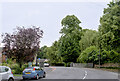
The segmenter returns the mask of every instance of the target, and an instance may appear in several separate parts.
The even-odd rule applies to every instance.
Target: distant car
[[[10,68],[6,66],[0,66],[0,77],[2,80],[9,81],[14,81],[14,77],[12,72]]]
[[[44,63],[45,68],[46,67],[49,67],[51,65],[48,63]]]
[[[39,67],[35,66],[33,67],[29,67],[25,69],[24,69],[22,77],[24,78],[22,79],[37,79],[37,80],[41,77],[45,78],[46,74],[46,72],[42,69]]]

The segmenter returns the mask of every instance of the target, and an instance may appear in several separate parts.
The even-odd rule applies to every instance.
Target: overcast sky
[[[61,20],[68,15],[73,15],[73,14],[82,22],[80,25],[83,29],[88,28],[86,29],[98,30],[99,20],[103,13],[104,8],[106,8],[110,0],[74,0],[70,0],[62,1],[64,0],[59,0],[55,2],[55,0],[34,0],[14,0],[8,1],[10,0],[5,0],[1,2],[0,7],[0,12],[3,12],[1,13],[0,14],[0,34],[3,33],[7,32],[8,33],[12,33],[16,27],[16,26],[20,26],[31,27],[31,25],[38,26],[44,31],[44,35],[42,39],[41,40],[41,46],[48,45],[46,46],[51,46],[54,41],[59,39],[60,35],[59,32],[62,27],[61,24]]]

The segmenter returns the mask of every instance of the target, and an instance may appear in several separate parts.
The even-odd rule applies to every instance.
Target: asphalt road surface
[[[51,67],[52,69],[52,71],[48,73],[47,74],[45,79],[118,79],[118,73],[111,72],[107,71],[98,70],[90,68],[82,68],[68,67]]]
[[[85,79],[83,80],[88,79],[118,79],[118,73],[111,72],[107,71],[98,70],[90,68],[82,68],[68,67],[45,67],[44,69],[46,72],[46,78],[42,78],[38,80],[43,80],[43,81],[51,79],[83,79],[81,80]],[[17,79],[21,79],[22,81],[22,77],[14,77]],[[106,80],[104,81],[108,81],[110,80]]]

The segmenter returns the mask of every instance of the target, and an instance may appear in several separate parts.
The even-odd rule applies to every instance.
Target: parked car
[[[35,66],[33,67],[29,67],[25,69],[24,69],[22,77],[24,78],[22,79],[37,79],[37,80],[41,77],[45,78],[46,74],[46,72],[42,69],[39,67]]]
[[[10,68],[6,66],[0,66],[0,77],[2,80],[13,81],[14,81],[14,77],[12,72]]]
[[[51,65],[48,63],[44,63],[45,68],[46,67],[49,67]]]

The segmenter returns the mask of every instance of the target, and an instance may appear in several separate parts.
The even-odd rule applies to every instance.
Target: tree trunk
[[[22,68],[22,63],[18,64],[20,65],[20,68]]]

